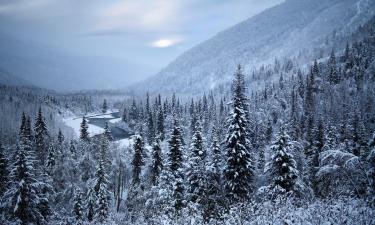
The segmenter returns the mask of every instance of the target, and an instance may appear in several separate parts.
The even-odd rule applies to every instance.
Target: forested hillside
[[[0,162],[2,224],[204,224],[374,224],[375,168],[375,75],[374,71],[375,47],[374,23],[370,21],[353,34],[353,42],[349,42],[344,49],[335,49],[328,55],[301,67],[292,60],[276,59],[274,63],[249,71],[239,65],[233,69],[232,82],[199,97],[150,95],[119,98],[114,94],[94,93],[83,93],[63,95],[41,89],[1,86],[2,113],[2,140]],[[130,139],[114,141],[107,123],[103,135],[89,135],[87,119],[83,116],[79,138],[75,138],[55,115],[73,113],[82,116],[89,112],[107,111],[109,105],[118,108],[122,114],[120,123],[135,133]],[[18,130],[6,130],[12,127]]]

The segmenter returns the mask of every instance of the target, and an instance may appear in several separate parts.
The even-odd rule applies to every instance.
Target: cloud
[[[7,15],[9,15],[26,16],[34,14],[34,10],[35,11],[42,9],[47,6],[53,1],[51,0],[15,0],[13,1],[7,1],[0,3],[0,14]]]
[[[179,21],[177,15],[179,11],[179,1],[157,0],[152,1],[146,0],[142,0],[132,1],[128,0],[126,1],[117,2],[108,6],[102,11],[99,13],[99,17],[94,29],[99,30],[116,30],[139,31],[156,31],[162,29],[170,29],[178,26]]]

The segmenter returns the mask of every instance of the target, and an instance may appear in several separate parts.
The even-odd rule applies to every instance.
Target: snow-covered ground
[[[109,122],[115,124],[113,123],[117,123],[123,120],[122,119],[122,118],[117,118],[109,120]]]
[[[81,118],[74,117],[70,117],[68,118],[64,118],[63,121],[66,125],[72,128],[73,128],[75,134],[78,136],[80,135],[80,127],[82,120]],[[98,134],[100,134],[104,132],[104,129],[100,127],[90,124],[88,124],[88,131],[90,136],[94,136]]]
[[[115,142],[119,145],[120,148],[126,148],[131,147],[133,143],[134,143],[132,138],[130,137],[131,138],[122,139]]]

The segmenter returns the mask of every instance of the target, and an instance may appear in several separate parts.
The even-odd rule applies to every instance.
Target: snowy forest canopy
[[[300,66],[291,59],[276,59],[274,63],[251,71],[244,71],[242,67],[233,68],[234,74],[231,84],[195,97],[173,95],[166,97],[158,95],[132,96],[123,93],[97,92],[64,95],[37,88],[0,86],[1,118],[0,174],[1,224],[293,224],[375,224],[375,208],[375,29],[373,20],[358,30],[359,41],[350,42],[342,49],[338,49],[306,66]],[[118,113],[119,117],[104,123],[100,133],[90,129],[94,120],[102,119]],[[113,132],[113,128],[124,130],[129,137],[121,138]],[[263,81],[264,86],[253,91],[251,83]],[[71,123],[67,121],[79,121],[79,133],[75,133]]]

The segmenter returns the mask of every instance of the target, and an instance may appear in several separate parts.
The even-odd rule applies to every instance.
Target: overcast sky
[[[118,58],[160,69],[166,65],[182,52],[207,39],[219,32],[265,9],[281,2],[283,0],[0,0],[0,32],[17,37],[21,40],[31,40],[69,52],[82,55],[109,56]]]

